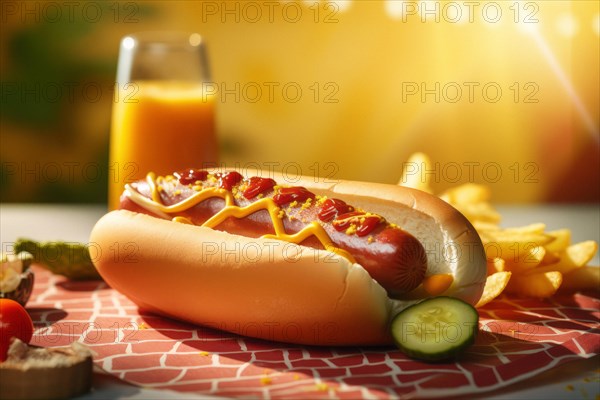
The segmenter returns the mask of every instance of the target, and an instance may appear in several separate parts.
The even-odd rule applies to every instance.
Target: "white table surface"
[[[14,241],[21,236],[40,241],[53,240],[87,242],[91,229],[95,223],[106,211],[106,206],[97,205],[4,204],[0,204],[0,239],[3,251],[10,250]],[[568,363],[527,381],[484,396],[490,399],[532,399],[536,398],[553,399],[597,399],[600,395],[600,357],[596,356],[591,359]],[[518,226],[539,222],[545,223],[548,230],[567,228],[571,229],[573,242],[592,239],[600,243],[600,205],[505,205],[496,207],[503,217],[502,226]],[[157,399],[162,398],[195,399],[205,399],[211,397],[140,388],[126,384],[114,378],[101,373],[95,373],[93,392],[82,397],[82,399]],[[591,264],[600,265],[597,253]]]

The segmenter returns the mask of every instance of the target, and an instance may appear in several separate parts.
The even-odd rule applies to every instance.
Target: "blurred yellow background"
[[[1,5],[1,156],[2,201],[45,202],[106,202],[108,143],[113,90],[120,37],[130,33],[151,30],[181,30],[201,33],[207,42],[214,86],[218,88],[217,123],[222,159],[227,165],[272,168],[285,172],[392,183],[396,183],[409,155],[417,150],[428,154],[436,166],[427,172],[438,191],[468,181],[490,184],[495,202],[596,202],[600,201],[599,100],[599,1],[557,1],[308,1],[179,1],[120,2],[4,1]]]

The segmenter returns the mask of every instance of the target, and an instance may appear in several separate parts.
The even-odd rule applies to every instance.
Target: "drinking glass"
[[[125,184],[145,177],[148,172],[164,175],[188,168],[215,165],[218,160],[217,139],[215,129],[215,93],[206,89],[211,79],[204,41],[198,33],[149,32],[130,35],[123,38],[120,46],[110,139],[109,166],[109,209],[116,209]]]

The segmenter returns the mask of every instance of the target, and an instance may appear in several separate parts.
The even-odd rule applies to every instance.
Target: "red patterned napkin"
[[[204,327],[198,327],[145,313],[139,309],[125,297],[101,282],[71,282],[35,267],[36,281],[33,295],[27,306],[37,328],[31,344],[43,346],[59,346],[78,341],[86,344],[96,353],[95,364],[111,374],[135,385],[231,397],[307,398],[332,396],[342,398],[382,398],[413,395],[432,397],[482,393],[508,386],[570,361],[590,357],[600,352],[600,299],[594,294],[579,294],[546,300],[499,298],[480,310],[481,329],[476,342],[460,359],[453,363],[429,364],[411,360],[392,347],[364,348],[321,348],[276,343],[243,337]],[[247,329],[262,329],[258,324]]]

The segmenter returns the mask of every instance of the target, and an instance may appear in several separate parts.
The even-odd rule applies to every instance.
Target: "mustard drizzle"
[[[232,193],[227,190],[213,187],[204,188],[178,203],[166,207],[162,202],[156,175],[150,171],[145,178],[149,186],[152,200],[143,196],[129,184],[125,184],[125,191],[127,196],[138,205],[148,210],[179,223],[193,224],[188,218],[177,216],[172,218],[169,214],[186,210],[209,198],[217,197],[225,200],[225,206],[200,226],[214,228],[230,217],[243,218],[261,210],[267,210],[272,221],[275,234],[267,234],[260,238],[281,240],[297,244],[311,236],[315,236],[325,249],[348,259],[351,263],[355,263],[354,257],[348,252],[335,246],[324,229],[319,223],[314,221],[295,234],[288,234],[285,230],[282,220],[279,216],[281,209],[271,198],[262,198],[244,207],[236,206]]]

